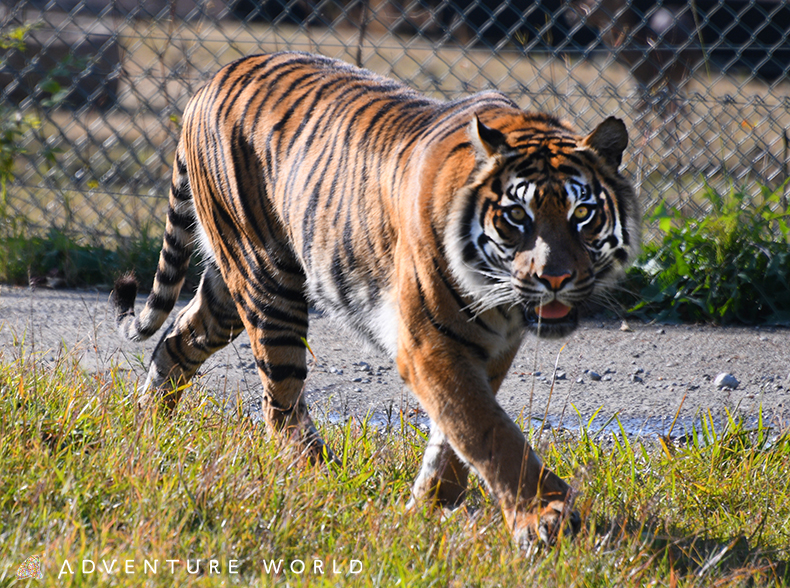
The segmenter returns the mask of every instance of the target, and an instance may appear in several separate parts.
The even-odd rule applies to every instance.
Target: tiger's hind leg
[[[298,456],[307,458],[311,462],[336,460],[319,435],[310,416],[304,394],[304,383],[307,375],[306,344],[308,325],[308,303],[305,294],[305,277],[295,259],[282,252],[276,262],[268,256],[265,246],[261,245],[255,248],[256,255],[248,255],[245,261],[250,265],[241,270],[228,263],[225,270],[230,277],[239,274],[239,279],[228,280],[240,316],[248,333],[258,372],[263,385],[262,410],[267,429],[271,436],[283,442],[285,448],[294,449]],[[240,275],[255,276],[255,279],[242,279]]]
[[[141,405],[148,404],[154,397],[159,396],[167,408],[175,408],[183,388],[209,356],[224,347],[239,335],[244,327],[228,290],[216,266],[210,264],[205,270],[195,296],[178,315],[172,325],[160,340],[154,351],[146,382],[141,389],[143,394],[139,400]]]

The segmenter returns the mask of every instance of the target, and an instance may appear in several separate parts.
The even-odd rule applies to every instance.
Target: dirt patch
[[[630,322],[631,331],[622,331],[620,321],[595,317],[582,321],[578,330],[566,339],[558,341],[539,340],[528,335],[498,396],[502,405],[514,417],[531,412],[536,419],[548,413],[550,423],[575,428],[578,424],[577,410],[586,421],[598,411],[595,422],[598,427],[617,414],[630,432],[665,433],[680,408],[676,433],[708,411],[717,419],[726,419],[726,412],[754,419],[762,405],[764,417],[780,427],[790,424],[790,334],[786,329],[766,328],[647,325]],[[53,362],[66,351],[77,355],[87,371],[104,371],[115,365],[129,372],[130,381],[141,381],[158,336],[142,345],[124,342],[116,333],[107,293],[93,290],[67,291],[34,290],[1,286],[0,291],[0,352],[6,361],[22,353],[36,352],[44,362]],[[311,316],[309,340],[318,362],[310,359],[306,393],[315,416],[332,419],[372,413],[376,419],[397,418],[400,410],[412,416],[420,414],[418,404],[403,386],[392,361],[366,348],[329,318],[316,314]],[[258,406],[259,382],[245,333],[203,365],[192,394],[211,393],[230,402],[239,397],[253,414]],[[736,389],[720,388],[713,382],[720,373],[730,373],[739,381]],[[552,391],[555,362],[558,370]]]

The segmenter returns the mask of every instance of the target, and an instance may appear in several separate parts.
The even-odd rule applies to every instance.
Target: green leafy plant
[[[703,194],[712,211],[703,219],[683,217],[678,210],[660,204],[648,219],[657,222],[664,236],[661,242],[648,244],[637,262],[628,274],[631,288],[637,292],[640,300],[631,309],[632,313],[671,322],[686,322],[790,324],[790,256],[788,214],[780,205],[784,186],[774,190],[762,187],[760,197],[754,198],[744,191],[733,188],[724,196],[708,185]]]
[[[37,131],[42,127],[41,117],[35,113],[24,113],[3,107],[0,111],[0,231],[4,237],[18,233],[20,221],[8,217],[8,184],[14,180],[14,168],[17,157],[27,152],[23,140],[26,134]],[[34,23],[16,27],[8,31],[0,31],[0,51],[25,51],[25,41],[29,32],[40,25]],[[66,98],[63,92],[51,86],[54,95],[44,106],[55,107]],[[42,153],[48,162],[53,163],[58,149],[47,147],[45,141]],[[49,76],[46,81],[52,83]]]
[[[21,25],[7,31],[0,31],[0,49],[3,50],[13,49],[15,50],[24,51],[25,47],[25,40],[29,32],[34,29],[40,27],[39,23],[29,23],[27,24]]]
[[[17,157],[26,152],[22,142],[23,136],[30,130],[35,130],[41,127],[40,118],[34,114],[23,115],[18,112],[11,113],[0,109],[0,191],[1,195],[0,208],[0,220],[5,220],[7,212],[8,183],[14,180],[14,165]]]

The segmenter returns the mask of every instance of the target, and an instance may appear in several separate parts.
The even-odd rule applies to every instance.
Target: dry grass
[[[323,426],[323,434],[342,457],[343,466],[331,470],[298,465],[243,415],[219,413],[211,401],[189,392],[175,416],[138,412],[133,401],[134,382],[111,366],[102,375],[86,376],[69,353],[48,364],[35,356],[16,356],[0,351],[0,572],[0,586],[37,586],[39,581],[16,582],[15,569],[30,555],[41,555],[45,569],[44,585],[73,586],[395,586],[744,586],[778,586],[789,581],[790,509],[790,436],[761,427],[751,430],[734,421],[719,431],[705,418],[702,427],[680,438],[651,441],[595,432],[582,422],[577,432],[545,431],[541,451],[549,466],[573,481],[581,493],[577,503],[586,521],[580,535],[549,550],[520,553],[511,543],[498,511],[482,487],[474,486],[466,508],[446,517],[429,509],[410,514],[403,509],[425,438],[404,419],[384,431],[354,420],[343,426]],[[144,560],[159,560],[158,574],[144,570]],[[299,561],[305,561],[308,571],[301,575],[288,569]],[[202,559],[203,575],[188,574],[186,559],[194,569]],[[94,561],[97,572],[82,572],[83,560]],[[281,573],[272,573],[269,562],[283,560]],[[350,560],[358,560],[359,574],[349,574]],[[125,573],[125,560],[133,560],[134,575]],[[315,573],[314,560],[322,561],[325,574]],[[218,562],[217,574],[208,573],[209,560]],[[330,574],[333,559],[342,574]],[[167,559],[180,560],[171,573]],[[103,571],[102,560],[115,571]]]

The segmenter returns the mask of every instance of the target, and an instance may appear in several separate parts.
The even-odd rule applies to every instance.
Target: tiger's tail
[[[175,305],[181,291],[194,247],[196,221],[194,215],[191,190],[183,154],[180,147],[177,152],[169,198],[169,202],[163,243],[151,292],[144,307],[139,316],[135,316],[134,304],[139,284],[132,272],[119,278],[115,283],[111,298],[116,312],[116,320],[119,332],[128,340],[139,342],[148,339],[162,326]]]

